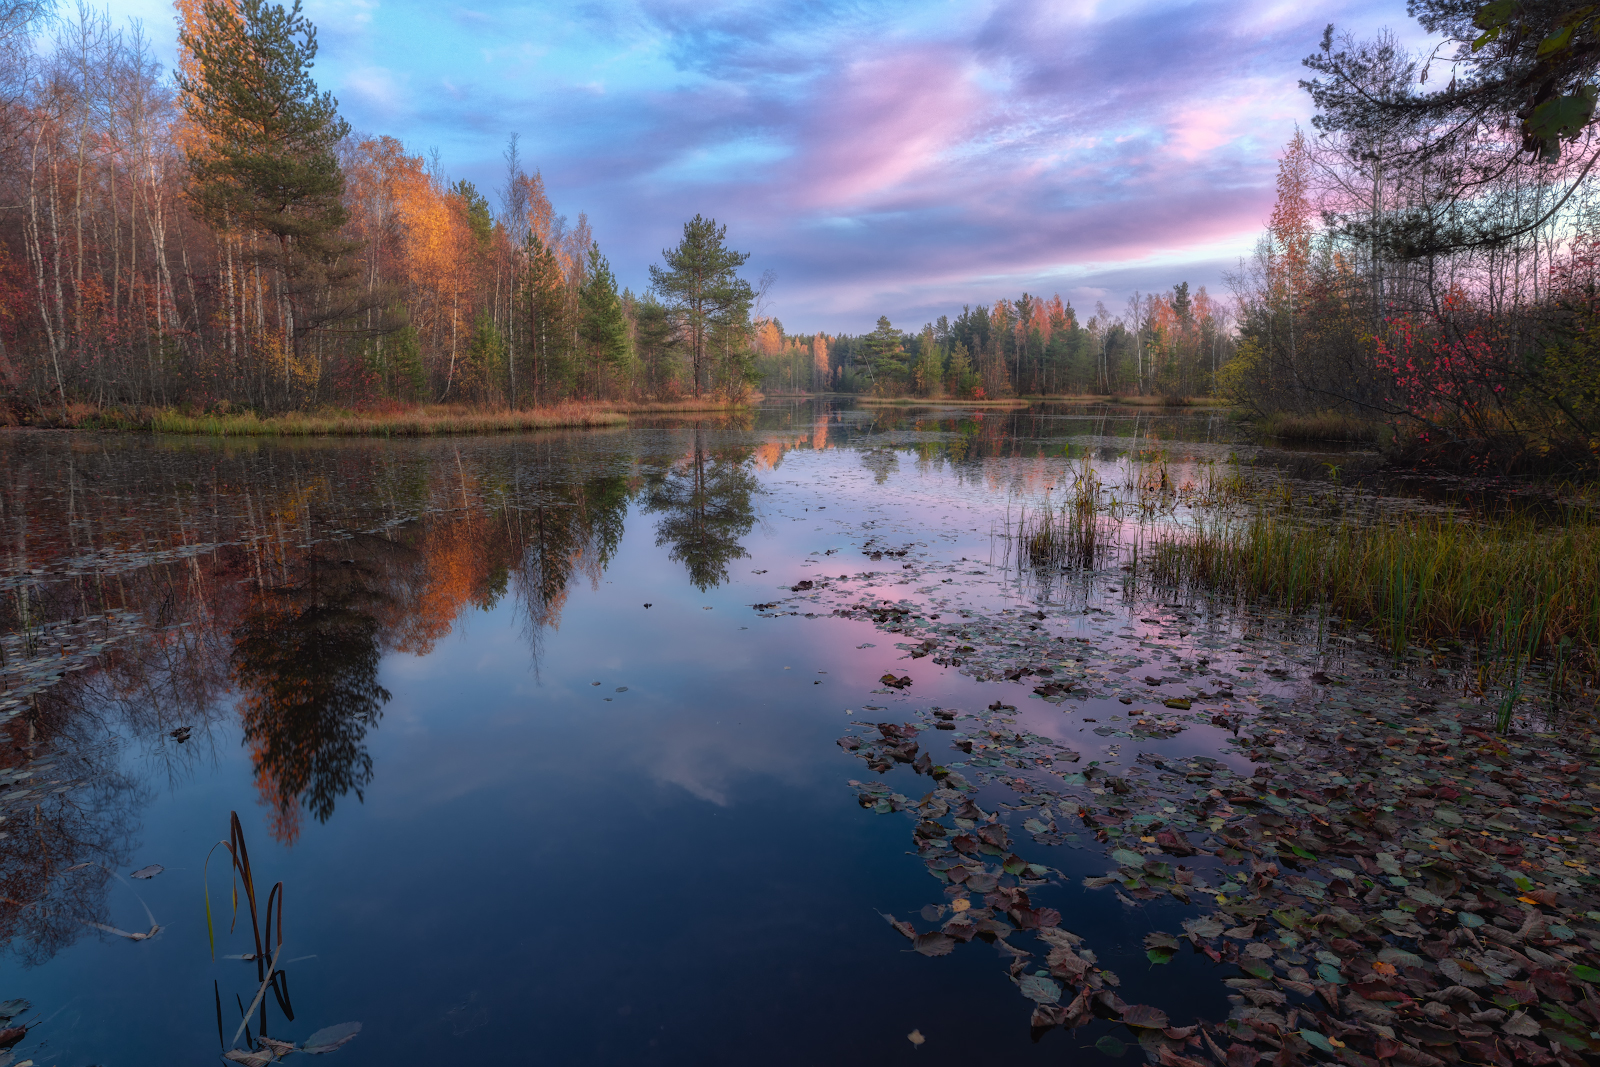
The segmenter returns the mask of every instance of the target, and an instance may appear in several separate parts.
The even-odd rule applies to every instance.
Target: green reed
[[[1600,529],[1587,513],[1572,512],[1561,525],[1541,525],[1519,516],[1473,521],[1453,517],[1411,516],[1365,523],[1346,518],[1320,523],[1292,517],[1263,501],[1243,519],[1210,517],[1193,526],[1154,535],[1144,542],[1141,577],[1157,587],[1205,589],[1296,611],[1323,606],[1345,620],[1368,625],[1398,660],[1410,645],[1447,639],[1476,643],[1518,687],[1529,660],[1559,656],[1563,669],[1600,677]]]

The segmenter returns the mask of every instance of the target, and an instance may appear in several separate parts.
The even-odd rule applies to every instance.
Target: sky
[[[1277,157],[1297,124],[1308,125],[1311,109],[1296,81],[1328,22],[1361,38],[1385,27],[1413,35],[1402,0],[986,0],[622,0],[454,3],[449,0],[303,0],[320,33],[316,76],[357,132],[395,135],[414,153],[438,152],[445,171],[493,195],[504,183],[506,139],[516,132],[524,167],[541,172],[558,213],[586,214],[621,283],[642,290],[651,264],[697,212],[726,225],[729,246],[750,253],[747,275],[774,274],[767,307],[790,333],[865,333],[881,314],[906,331],[963,307],[1027,293],[1062,295],[1087,319],[1098,300],[1119,314],[1128,296],[1185,281],[1225,296],[1224,274],[1250,251],[1271,210]],[[176,46],[171,9],[163,0],[113,0],[113,15],[140,17],[171,65]]]

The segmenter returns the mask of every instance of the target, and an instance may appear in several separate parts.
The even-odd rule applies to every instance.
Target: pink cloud
[[[948,150],[964,141],[983,104],[982,95],[960,71],[961,58],[948,52],[920,49],[853,63],[843,73],[837,86],[809,102],[810,117],[801,133],[802,185],[794,191],[797,203],[824,211],[864,206],[889,193],[917,173],[936,164]]]

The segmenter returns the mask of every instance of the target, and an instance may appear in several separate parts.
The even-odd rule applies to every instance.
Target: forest
[[[965,305],[953,321],[947,314],[909,334],[896,329],[887,317],[879,317],[876,330],[866,335],[787,337],[776,319],[764,322],[755,337],[755,367],[766,392],[826,390],[879,395],[980,399],[1013,396],[1068,396],[1146,394],[1176,399],[1213,393],[1219,367],[1231,358],[1234,348],[1228,308],[1199,287],[1193,294],[1185,281],[1165,293],[1133,293],[1120,317],[1113,315],[1101,301],[1084,324],[1070,302],[1024,293],[1016,300],[998,300],[990,307]]]
[[[376,409],[423,402],[518,408],[549,406],[566,400],[717,395],[736,400],[750,392],[758,291],[737,274],[748,256],[725,247],[726,228],[697,216],[652,272],[649,294],[622,291],[584,213],[572,221],[553,206],[539,173],[524,166],[515,135],[505,144],[503,181],[492,191],[447,175],[442,159],[411,154],[395,137],[354,133],[311,76],[317,31],[299,10],[256,0],[178,0],[182,64],[168,76],[154,59],[152,41],[139,24],[122,27],[87,7],[62,16],[42,0],[0,0],[0,293],[0,418],[13,423],[41,413],[145,407],[272,413],[325,406]]]
[[[1311,130],[1297,132],[1280,160],[1276,203],[1267,232],[1231,280],[1238,324],[1238,358],[1222,369],[1219,386],[1229,398],[1284,430],[1310,436],[1373,437],[1375,427],[1405,459],[1490,472],[1592,472],[1600,458],[1600,351],[1592,340],[1600,315],[1600,198],[1594,171],[1600,148],[1594,129],[1597,10],[1548,3],[1474,4],[1421,0],[1412,7],[1423,28],[1443,41],[1428,55],[1410,52],[1390,33],[1363,41],[1329,31],[1305,64],[1311,76],[1301,83],[1317,109]]]

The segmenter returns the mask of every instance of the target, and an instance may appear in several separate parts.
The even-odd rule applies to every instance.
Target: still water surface
[[[1017,580],[992,533],[1020,503],[1037,501],[1085,454],[1110,478],[1132,452],[1165,447],[1180,468],[1235,453],[1221,415],[1068,410],[892,412],[775,403],[748,420],[442,441],[216,441],[38,433],[0,436],[0,586],[8,789],[0,792],[0,934],[7,943],[0,998],[26,998],[34,1027],[16,1052],[43,1065],[211,1063],[235,1029],[257,986],[246,909],[230,933],[227,856],[217,849],[208,874],[217,948],[209,948],[202,867],[238,811],[262,899],[281,880],[284,988],[266,997],[267,1033],[294,1042],[330,1024],[359,1020],[363,1030],[329,1063],[962,1063],[1100,1057],[1088,1048],[1111,1024],[1034,1035],[1004,947],[974,940],[937,959],[919,954],[888,922],[950,897],[912,850],[906,818],[865,811],[852,782],[872,775],[835,741],[857,722],[1012,703],[1016,728],[1078,753],[1076,767],[1132,761],[1133,747],[1083,726],[1125,712],[1109,691],[1054,705],[1014,681],[977,681],[946,657],[911,656],[874,619],[834,608],[869,602],[975,618],[1048,609],[1037,639],[1140,640],[1148,607],[1117,597],[1115,560],[1079,600]],[[1150,966],[1142,940],[1158,920],[1175,929],[1180,904],[1137,910],[1080,884],[1107,862],[1083,832],[1059,844],[1030,844],[1027,860],[1052,868],[1032,892],[1121,976],[1123,999],[1158,1003],[1176,1019],[1229,1011],[1203,956]],[[967,765],[976,804],[1023,836],[1014,795]],[[1201,724],[1138,747],[1181,755],[1215,750],[1225,731]],[[953,733],[923,736],[932,761],[960,769],[969,756],[943,743],[971,732],[959,718]],[[935,784],[900,764],[879,777],[914,802]],[[1050,773],[1049,760],[1012,761],[1017,773]],[[884,672],[913,680],[902,690],[882,686]]]

